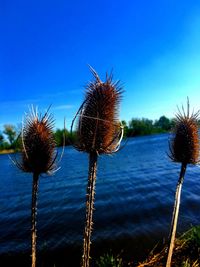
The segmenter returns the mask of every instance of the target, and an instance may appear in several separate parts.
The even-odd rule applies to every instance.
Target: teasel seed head
[[[117,151],[123,134],[123,128],[119,120],[119,106],[122,95],[122,89],[119,84],[119,81],[113,83],[112,74],[110,76],[106,75],[106,81],[102,82],[99,77],[95,70],[90,67],[91,72],[94,76],[95,80],[91,82],[86,86],[85,99],[79,110],[76,115],[72,123],[72,129],[75,119],[78,118],[76,125],[77,140],[74,145],[79,151],[83,151],[88,153],[93,152],[100,154],[106,153],[107,154],[112,153]]]
[[[198,125],[199,111],[195,113],[193,112],[190,116],[190,111],[189,98],[187,101],[187,109],[186,113],[183,107],[182,108],[182,113],[178,108],[178,113],[176,114],[175,127],[173,132],[173,136],[170,143],[170,157],[173,161],[182,163],[187,164],[195,164],[199,163],[199,148],[200,148],[199,144]]]
[[[32,109],[29,114],[26,114],[25,120],[22,129],[22,158],[21,163],[17,162],[17,166],[24,171],[38,174],[38,175],[42,173],[46,173],[50,174],[55,171],[55,162],[57,155],[55,151],[56,144],[54,139],[53,132],[54,121],[52,115],[47,112],[42,116],[38,114],[37,110]]]

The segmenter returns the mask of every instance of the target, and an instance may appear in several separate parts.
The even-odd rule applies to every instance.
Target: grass
[[[109,253],[107,253],[100,257],[96,262],[97,267],[121,267],[123,266],[122,259],[119,255],[115,257],[111,252]]]
[[[173,255],[172,260],[172,267],[200,267],[200,226],[195,226],[197,227],[193,227],[181,236],[175,240],[175,246]],[[152,251],[148,258],[143,262],[138,265],[137,267],[160,267],[165,266],[166,262],[167,252],[167,246],[165,246],[160,252]]]
[[[175,245],[174,252],[172,258],[172,267],[200,267],[200,226],[197,226],[190,229],[175,240]],[[150,254],[147,259],[140,263],[136,264],[130,263],[125,262],[119,255],[115,256],[112,252],[106,253],[102,256],[96,261],[96,267],[124,267],[128,266],[133,267],[165,267],[167,258],[167,245],[159,251],[155,251],[159,248],[155,248]]]

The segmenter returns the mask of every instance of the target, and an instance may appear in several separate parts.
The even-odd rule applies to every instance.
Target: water
[[[124,147],[117,153],[111,156],[103,156],[99,157],[96,190],[94,220],[93,242],[104,240],[132,239],[141,237],[145,240],[162,238],[167,236],[169,230],[173,206],[175,188],[180,170],[180,164],[172,163],[167,156],[168,146],[168,134],[130,138]],[[61,163],[61,169],[52,177],[41,176],[39,186],[37,221],[38,237],[38,245],[39,251],[44,247],[57,249],[72,245],[81,244],[84,225],[85,211],[85,198],[87,181],[88,163],[87,154],[78,152],[71,147],[67,147]],[[21,172],[12,164],[7,155],[0,155],[0,254],[7,252],[20,252],[30,250],[30,210],[32,183],[32,176]],[[192,225],[200,224],[200,171],[199,167],[188,166],[182,192],[181,204],[178,228],[178,233]]]

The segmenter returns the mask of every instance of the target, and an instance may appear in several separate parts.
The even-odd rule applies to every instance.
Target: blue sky
[[[72,120],[84,97],[84,86],[93,78],[86,64],[93,66],[103,80],[106,72],[110,72],[113,68],[114,79],[120,80],[125,90],[120,110],[120,118],[129,121],[132,117],[156,119],[163,115],[173,118],[177,105],[185,104],[188,95],[191,105],[195,110],[200,108],[200,1],[187,0],[157,0],[91,1],[87,0],[61,1],[0,1],[0,23],[1,27],[0,56],[0,130],[5,123],[19,124],[24,114],[31,104],[38,106],[42,113],[52,103],[51,110],[56,120],[56,127],[63,128],[63,120],[66,116],[67,128],[69,128]]]

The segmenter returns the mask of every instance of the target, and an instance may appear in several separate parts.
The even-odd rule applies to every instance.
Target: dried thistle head
[[[170,145],[170,150],[171,154],[170,157],[173,161],[178,162],[180,162],[186,164],[197,164],[199,161],[199,151],[200,145],[199,147],[198,125],[198,121],[199,111],[195,113],[193,112],[190,116],[189,103],[189,99],[187,102],[187,113],[182,106],[182,112],[178,111],[176,115],[176,119],[175,123],[174,134],[171,140]]]
[[[112,75],[106,77],[106,81],[102,82],[99,78],[96,72],[91,68],[90,68],[94,76],[95,80],[89,83],[86,87],[85,99],[78,112],[75,118],[78,116],[78,121],[76,127],[77,141],[75,147],[80,151],[91,152],[95,152],[99,154],[107,153],[113,153],[118,147],[121,140],[122,131],[118,116],[120,100],[121,100],[122,89],[119,85],[119,82],[113,82]],[[73,128],[73,121],[72,126]]]
[[[45,173],[52,173],[55,169],[55,162],[56,158],[55,151],[56,144],[54,139],[53,130],[53,119],[51,115],[46,112],[44,116],[38,115],[36,110],[32,110],[28,115],[27,113],[22,131],[22,142],[23,146],[22,151],[22,158],[21,163],[17,163],[19,168],[26,172],[30,172],[38,174]]]

